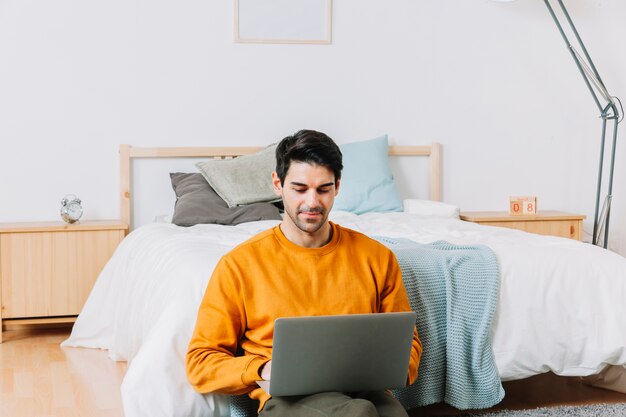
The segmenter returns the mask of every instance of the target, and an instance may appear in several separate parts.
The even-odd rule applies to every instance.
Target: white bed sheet
[[[503,380],[519,379],[549,371],[562,375],[589,375],[599,372],[606,364],[626,364],[626,326],[624,300],[626,296],[626,258],[597,247],[568,239],[535,235],[515,230],[484,226],[447,217],[428,217],[407,213],[369,213],[360,216],[345,212],[334,212],[330,219],[344,226],[375,236],[404,237],[422,243],[444,240],[459,244],[486,244],[496,253],[501,271],[501,292],[492,335],[496,365]],[[144,226],[132,232],[122,243],[101,274],[69,337],[62,345],[106,349],[112,359],[130,361],[121,389],[125,417],[229,416],[228,402],[226,396],[197,394],[186,381],[184,366],[184,356],[195,321],[197,309],[214,266],[220,257],[234,246],[262,230],[276,225],[278,221],[262,221],[231,226],[201,225],[185,228],[163,223]]]

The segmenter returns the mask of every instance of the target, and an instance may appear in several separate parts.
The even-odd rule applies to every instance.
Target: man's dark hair
[[[293,161],[301,162],[323,166],[333,171],[335,178],[335,184],[341,177],[341,172],[343,168],[342,161],[342,154],[337,144],[328,136],[324,133],[312,130],[301,130],[291,136],[288,136],[281,140],[276,149],[276,171],[282,185],[284,185],[284,180],[291,163]]]

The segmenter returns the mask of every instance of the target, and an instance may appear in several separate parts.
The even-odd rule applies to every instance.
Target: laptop
[[[273,396],[307,395],[316,393],[333,391],[348,392],[379,390],[404,387],[407,381],[409,363],[416,318],[416,312],[399,312],[395,313],[356,314],[325,316],[310,316],[282,318],[275,319],[272,360],[270,381],[256,381],[266,392]]]

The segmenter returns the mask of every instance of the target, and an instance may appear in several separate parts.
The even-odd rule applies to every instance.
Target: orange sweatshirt
[[[200,393],[216,392],[228,394],[250,393],[251,398],[260,400],[260,409],[270,397],[254,382],[260,379],[259,368],[271,359],[274,320],[280,317],[406,311],[410,309],[397,260],[388,248],[360,233],[342,227],[331,222],[333,236],[330,242],[321,248],[303,248],[289,241],[278,226],[261,233],[238,246],[220,260],[213,273],[200,306],[194,331],[186,357],[187,376],[193,387]],[[422,347],[415,330],[407,382],[415,382]],[[235,356],[239,344],[243,348],[244,356]]]

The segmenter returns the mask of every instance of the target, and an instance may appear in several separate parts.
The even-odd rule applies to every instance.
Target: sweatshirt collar
[[[318,255],[323,255],[332,251],[337,247],[341,237],[341,228],[336,224],[329,221],[329,223],[332,229],[332,236],[330,241],[326,244],[318,248],[308,248],[297,245],[286,238],[279,225],[275,226],[273,230],[274,235],[280,244],[290,250],[301,254]]]

